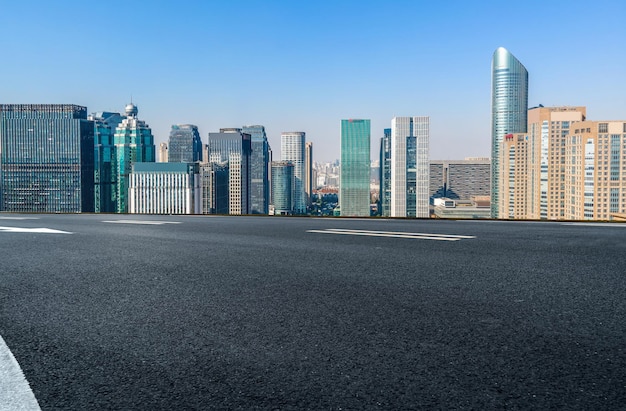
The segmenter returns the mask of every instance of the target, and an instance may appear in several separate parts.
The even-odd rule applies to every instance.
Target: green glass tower
[[[133,103],[126,105],[126,117],[116,128],[114,137],[115,149],[115,168],[117,176],[116,195],[116,213],[128,213],[128,198],[129,176],[132,170],[132,164],[136,162],[155,162],[155,151],[154,138],[148,125],[143,121],[137,119],[138,108]]]
[[[341,165],[340,188],[340,216],[359,216],[363,217],[370,216],[370,119],[350,119],[341,121]]]

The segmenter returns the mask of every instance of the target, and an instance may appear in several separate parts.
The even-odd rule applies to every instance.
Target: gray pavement
[[[23,216],[0,215],[0,332],[21,367],[42,409],[369,409],[621,409],[626,403],[626,225],[578,225],[551,223],[178,216],[60,215]]]

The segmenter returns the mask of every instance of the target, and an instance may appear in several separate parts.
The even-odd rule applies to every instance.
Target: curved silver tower
[[[499,218],[498,206],[499,202],[500,166],[500,148],[505,136],[512,133],[526,133],[527,123],[528,95],[528,71],[506,48],[500,47],[493,53],[492,66],[492,140],[491,163],[492,172],[491,185],[491,214],[493,218]]]

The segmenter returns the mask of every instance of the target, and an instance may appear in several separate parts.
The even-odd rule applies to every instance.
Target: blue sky
[[[501,45],[513,53],[529,70],[529,105],[586,105],[589,120],[626,120],[626,1],[608,1],[416,1],[168,1],[0,1],[0,103],[73,103],[87,106],[89,111],[122,111],[131,96],[139,108],[139,116],[152,127],[156,143],[167,141],[171,124],[189,123],[198,125],[204,142],[211,131],[250,124],[265,124],[275,159],[279,159],[281,131],[305,131],[314,145],[314,160],[329,161],[339,157],[339,127],[341,118],[370,118],[372,126],[372,158],[378,157],[379,138],[394,116],[426,115],[431,117],[431,159],[452,159],[490,155],[490,64],[493,51]]]

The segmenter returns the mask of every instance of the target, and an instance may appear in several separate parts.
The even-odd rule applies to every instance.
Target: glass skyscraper
[[[88,119],[94,122],[94,205],[96,213],[112,213],[116,211],[116,192],[117,176],[115,168],[115,154],[114,135],[116,127],[120,124],[125,117],[116,112],[97,112],[89,115]]]
[[[218,133],[209,133],[209,163],[227,164],[229,172],[229,214],[238,215],[250,213],[250,167],[251,145],[251,138],[250,134],[244,133],[239,128],[224,128]]]
[[[429,117],[396,117],[392,119],[391,138],[391,180],[390,217],[406,217],[429,218]]]
[[[69,213],[94,212],[94,127],[92,122],[87,120],[87,108],[75,105],[55,104],[1,104],[0,109],[0,210],[12,212]]]
[[[305,132],[283,132],[281,135],[281,160],[291,162],[294,168],[294,178],[293,193],[292,197],[294,214],[305,214],[307,209],[307,203],[305,191]]]
[[[341,121],[341,159],[340,192],[339,200],[341,216],[359,216],[363,217],[370,216],[370,119],[350,119]]]
[[[138,108],[132,103],[126,106],[126,117],[117,127],[114,134],[115,154],[115,166],[117,182],[116,189],[116,213],[128,213],[128,198],[129,176],[131,172],[133,163],[140,162],[155,162],[155,155],[156,149],[154,143],[154,138],[148,125],[143,121],[137,120]]]
[[[272,186],[271,190],[272,196],[272,204],[274,208],[274,215],[288,215],[293,213],[292,205],[293,203],[292,199],[294,178],[294,167],[292,163],[287,161],[281,161],[279,162],[272,162],[271,166],[272,182]]]
[[[499,195],[500,173],[500,152],[502,144],[506,135],[516,133],[525,133],[527,128],[528,90],[528,73],[525,67],[505,48],[501,47],[494,52],[492,62],[492,139],[491,162],[491,210],[493,218],[499,218],[498,204],[500,200]]]
[[[250,171],[251,175],[250,188],[251,193],[250,198],[250,212],[253,214],[268,214],[269,209],[270,186],[269,181],[270,147],[267,138],[264,126],[260,125],[251,125],[242,127],[242,132],[251,135],[251,144]]]
[[[182,125],[172,125],[169,137],[168,152],[168,162],[175,163],[182,162],[187,163],[202,161],[202,152],[203,147],[200,135],[197,126],[188,124],[184,124]]]

